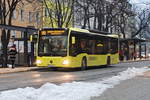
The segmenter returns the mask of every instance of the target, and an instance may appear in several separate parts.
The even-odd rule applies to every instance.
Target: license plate
[[[50,65],[47,66],[50,67],[54,67],[56,66]]]

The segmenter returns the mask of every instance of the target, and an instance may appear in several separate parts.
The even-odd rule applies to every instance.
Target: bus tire
[[[107,58],[107,65],[108,67],[111,63],[111,60],[109,55]]]
[[[86,57],[83,57],[81,64],[81,70],[86,70],[87,68],[87,61]]]

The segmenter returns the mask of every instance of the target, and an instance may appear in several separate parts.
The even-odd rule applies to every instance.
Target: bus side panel
[[[119,61],[119,57],[118,52],[117,54],[113,54],[99,55],[89,55],[87,56],[88,60],[87,61],[88,66],[93,66],[106,65],[107,63],[107,59],[109,55],[110,57],[110,64],[117,64]]]
[[[84,56],[85,58],[86,54],[81,54],[75,57],[70,57],[72,62],[71,61],[70,67],[81,67],[82,63],[82,60]]]
[[[107,63],[107,55],[88,55],[88,61],[87,62],[88,66],[93,66],[106,65]]]
[[[42,67],[49,67],[47,66],[54,67],[59,67],[70,68],[81,67],[81,65],[83,57],[86,57],[87,59],[87,66],[95,66],[106,65],[107,63],[107,59],[108,55],[90,55],[84,54],[80,54],[74,57],[69,56],[67,57],[36,57],[38,58],[36,59],[41,61],[41,64],[37,64],[37,66]],[[111,64],[117,64],[119,62],[118,55],[119,54],[113,54],[109,55],[111,59]],[[63,63],[64,60],[68,60],[69,62],[69,64],[65,65]]]
[[[119,63],[119,54],[117,53],[115,54],[111,54],[111,64],[115,64]]]

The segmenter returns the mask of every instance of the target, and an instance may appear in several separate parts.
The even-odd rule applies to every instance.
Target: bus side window
[[[118,52],[118,40],[116,39],[110,41],[110,46],[111,52],[110,53],[114,54]]]
[[[80,45],[81,49],[84,50],[86,46],[86,42],[83,40],[81,40]]]
[[[88,48],[89,54],[95,54],[96,51],[95,44],[96,41],[94,40],[89,40],[88,43]]]
[[[88,40],[86,39],[82,39],[80,40],[80,44],[79,48],[80,46],[79,51],[81,53],[89,53],[88,42]]]
[[[98,40],[96,42],[96,53],[98,54],[102,54],[103,52],[104,45],[102,41]]]
[[[79,42],[77,41],[79,41],[77,37],[73,36],[71,37],[70,46],[70,53],[73,57],[74,56],[77,54],[77,49],[79,48],[78,45]]]

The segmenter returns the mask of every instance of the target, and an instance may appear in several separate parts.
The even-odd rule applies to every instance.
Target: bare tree
[[[43,0],[45,6],[46,12],[44,13],[48,13],[48,17],[49,21],[48,26],[53,27],[60,27],[60,28],[64,27],[68,27],[72,24],[73,18],[74,1],[75,0]],[[46,19],[45,22],[47,21]]]
[[[129,26],[132,27],[133,30],[132,37],[135,37],[136,35],[144,33],[146,30],[149,31],[149,30],[147,30],[149,26],[150,24],[150,8],[147,8],[139,12],[137,12],[137,16],[133,19],[136,20],[135,23],[134,23],[131,25]]]
[[[75,16],[77,20],[76,21],[80,23],[82,28],[84,29],[88,27],[90,30],[91,26],[90,19],[91,17],[92,19],[94,14],[92,5],[94,1],[95,0],[75,0],[75,9],[76,15]]]
[[[111,2],[107,0],[75,0],[76,8],[76,12],[79,13],[76,17],[80,16],[80,19],[78,19],[81,24],[80,24],[82,28],[88,28],[96,29],[101,31],[110,32],[116,32],[116,31],[123,34],[125,38],[126,31],[125,33],[126,29],[129,17],[133,15],[131,10],[131,6],[128,0],[112,0]]]
[[[6,25],[10,25],[12,24],[11,20],[12,21],[13,12],[15,9],[17,5],[21,0],[0,0],[0,24]],[[2,29],[1,41],[2,43],[3,48],[4,60],[4,65],[7,66],[7,47],[9,42],[10,36],[10,30],[8,30]]]
[[[127,31],[131,28],[127,26],[129,25],[128,24],[129,22],[131,17],[134,16],[134,12],[132,10],[132,5],[126,0],[121,0],[123,1],[118,1],[119,5],[118,6],[120,13],[119,13],[117,21],[118,21],[118,25],[117,26],[119,27],[120,33],[124,34],[123,35],[123,38],[126,38],[126,35],[129,35],[127,34],[131,32]]]

